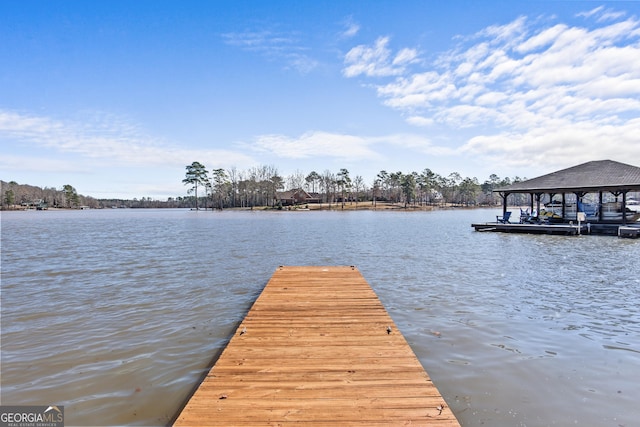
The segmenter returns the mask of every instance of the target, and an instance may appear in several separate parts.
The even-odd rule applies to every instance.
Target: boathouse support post
[[[599,191],[599,195],[598,214],[598,221],[601,222],[603,221],[603,191]]]
[[[541,200],[543,193],[537,193],[535,194],[536,198],[536,216],[539,216],[540,212]],[[533,208],[532,209],[533,211]]]
[[[573,192],[576,196],[576,220],[577,218],[578,212],[584,212],[583,199],[583,198],[586,193],[587,192]]]
[[[566,195],[563,191],[562,196],[562,216],[563,222],[566,218]]]
[[[533,193],[529,193],[530,197],[530,204],[529,206],[531,214],[533,214],[534,204],[534,195]]]
[[[507,200],[509,193],[500,192],[499,194],[502,199],[503,203],[503,207],[502,212],[503,218],[506,214],[507,210]]]

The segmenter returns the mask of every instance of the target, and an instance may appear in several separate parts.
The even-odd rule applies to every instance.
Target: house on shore
[[[313,203],[320,203],[319,197],[312,195],[304,190],[302,189],[295,189],[282,192],[277,192],[275,197],[276,205],[285,206],[290,206],[302,204]]]
[[[560,223],[582,219],[597,224],[611,224],[624,225],[636,221],[640,213],[635,210],[637,202],[629,197],[629,193],[640,192],[640,167],[609,160],[602,160],[589,162],[493,190],[502,197],[503,215],[507,213],[509,195],[518,193],[530,195],[530,211],[537,219],[540,212],[553,213],[549,217]]]

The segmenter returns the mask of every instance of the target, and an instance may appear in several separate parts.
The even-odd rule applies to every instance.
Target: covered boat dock
[[[496,222],[492,222],[472,225],[477,231],[496,231],[559,234],[573,234],[594,233],[636,237],[639,233],[621,233],[621,230],[640,228],[640,211],[636,201],[629,197],[630,193],[640,192],[640,167],[630,165],[610,160],[602,160],[589,162],[493,190],[502,197],[502,217],[496,218]],[[511,194],[529,194],[529,205],[525,208],[520,208],[519,216],[508,212],[509,198]]]

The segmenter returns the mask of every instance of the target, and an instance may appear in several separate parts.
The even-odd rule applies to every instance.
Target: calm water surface
[[[640,418],[637,402],[640,390],[640,241],[597,236],[568,237],[477,233],[469,224],[492,219],[496,213],[490,210],[422,212],[196,212],[180,210],[107,210],[89,211],[2,212],[1,220],[1,404],[64,404],[67,425],[166,425],[171,419],[219,353],[278,265],[356,265],[377,293],[463,426],[633,426]]]

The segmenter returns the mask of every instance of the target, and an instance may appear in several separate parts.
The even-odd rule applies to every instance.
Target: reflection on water
[[[356,265],[378,294],[463,426],[633,425],[640,416],[635,400],[640,393],[637,377],[640,360],[640,242],[600,236],[571,237],[475,233],[469,224],[494,218],[495,210],[423,212],[196,212],[177,210],[108,210],[89,211],[2,212],[2,238],[2,404],[64,404],[67,425],[166,425],[224,345],[278,265]]]

